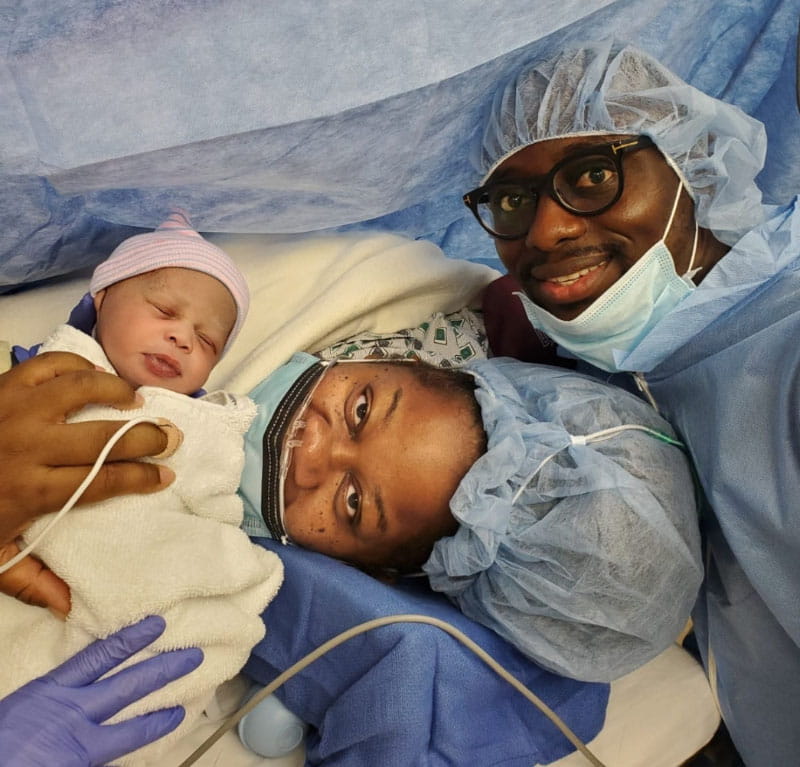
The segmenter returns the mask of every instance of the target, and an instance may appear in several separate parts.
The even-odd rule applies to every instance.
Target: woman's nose
[[[329,476],[339,473],[347,469],[350,458],[348,450],[348,441],[341,435],[337,435],[327,421],[315,413],[311,412],[304,415],[304,428],[292,438],[300,444],[293,448],[289,469],[297,486],[306,489],[312,489],[324,483]]]
[[[529,248],[545,252],[551,251],[564,241],[576,239],[586,232],[587,222],[586,217],[577,215],[567,210],[548,194],[544,193],[539,198],[534,217],[525,238],[525,244]]]

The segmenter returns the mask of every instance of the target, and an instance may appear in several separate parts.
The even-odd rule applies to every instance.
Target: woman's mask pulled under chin
[[[679,276],[675,269],[673,257],[665,242],[674,218],[681,190],[680,186],[663,236],[626,272],[607,290],[577,317],[571,320],[561,320],[537,305],[522,293],[518,293],[529,321],[570,353],[608,372],[618,372],[620,365],[655,325],[696,288],[691,279],[697,271],[692,271],[699,233],[696,224],[693,248],[688,270],[684,276]]]

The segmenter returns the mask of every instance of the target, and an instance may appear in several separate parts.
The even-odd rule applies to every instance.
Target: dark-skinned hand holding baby
[[[23,362],[0,376],[0,488],[0,565],[18,554],[17,536],[38,517],[60,509],[91,470],[92,464],[108,440],[124,421],[97,421],[67,424],[66,417],[91,403],[111,406],[123,410],[138,407],[140,400],[131,387],[119,377],[96,370],[92,364],[73,354],[47,353]],[[157,457],[171,454],[175,427],[163,429],[153,424],[139,424],[126,433],[113,448],[108,459],[77,503],[85,504],[124,494],[155,492],[169,485],[174,479],[173,473],[165,467],[136,460],[148,456]],[[69,590],[63,582],[34,557],[27,557],[0,577],[0,591],[32,604],[47,606],[64,616],[70,610]]]

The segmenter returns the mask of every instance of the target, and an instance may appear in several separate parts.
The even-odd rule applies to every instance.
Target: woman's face
[[[293,543],[363,566],[380,565],[390,553],[426,531],[434,539],[453,533],[456,525],[449,511],[449,501],[462,477],[476,458],[474,417],[457,398],[423,387],[405,366],[374,363],[339,363],[326,372],[301,416],[302,426],[291,437],[302,444],[293,448],[284,487],[284,526]]]
[[[678,177],[655,147],[625,154],[622,161],[624,186],[621,198],[605,212],[594,216],[579,216],[563,208],[547,194],[541,194],[533,223],[526,236],[518,240],[496,240],[496,247],[501,260],[532,301],[561,320],[574,319],[614,283],[664,234],[680,183]],[[492,181],[505,178],[538,180],[545,176],[555,164],[572,152],[594,145],[619,140],[621,136],[593,136],[556,139],[540,142],[521,150],[503,162],[491,176]],[[694,237],[693,203],[683,188],[676,215],[666,241],[674,257],[677,273],[682,274],[688,269]]]

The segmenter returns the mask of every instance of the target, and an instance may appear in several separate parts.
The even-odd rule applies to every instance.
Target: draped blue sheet
[[[761,180],[767,201],[784,201],[800,187],[800,127],[795,92],[799,0],[514,0],[503,1],[358,0],[273,2],[258,0],[20,0],[0,13],[0,126],[0,291],[94,265],[118,242],[141,228],[155,228],[172,204],[186,208],[201,231],[278,233],[378,227],[433,240],[451,257],[495,261],[492,245],[460,202],[462,195],[478,178],[468,159],[471,144],[497,84],[522,62],[579,39],[613,35],[643,46],[696,86],[735,103],[767,123],[771,150]]]
[[[443,767],[447,765],[522,767],[551,763],[574,749],[546,717],[448,633],[434,626],[418,623],[388,625],[354,638],[314,662],[277,692],[286,705],[314,728],[306,740],[307,764],[329,767]],[[493,632],[466,618],[440,594],[435,594],[420,582],[397,588],[387,586],[350,567],[319,554],[264,539],[258,542],[279,554],[285,566],[285,583],[264,614],[267,630],[266,638],[256,646],[244,672],[265,685],[301,658],[338,633],[367,620],[388,615],[420,613],[448,622],[471,638],[550,706],[583,741],[592,740],[604,723],[609,685],[577,682],[544,671]]]

